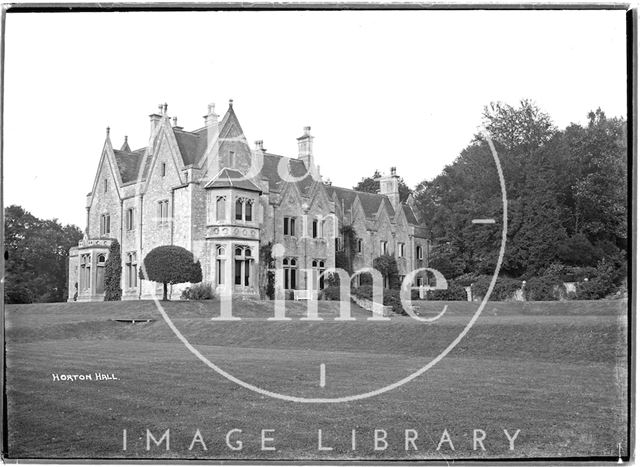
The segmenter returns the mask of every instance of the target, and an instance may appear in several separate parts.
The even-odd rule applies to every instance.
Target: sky
[[[202,127],[208,103],[216,103],[217,114],[224,115],[230,98],[249,143],[262,138],[268,152],[295,157],[304,126],[312,126],[315,159],[324,178],[339,186],[351,187],[377,169],[386,172],[392,164],[410,186],[435,177],[468,145],[480,125],[484,106],[496,100],[515,105],[523,98],[533,99],[562,129],[572,122],[585,123],[588,111],[601,107],[608,116],[626,116],[625,11],[364,11],[302,12],[204,12],[8,14],[5,29],[3,193],[5,205],[18,204],[40,218],[53,218],[85,228],[85,195],[91,190],[105,138],[105,128],[110,127],[113,146],[120,147],[126,134],[133,150],[148,145],[149,117],[161,102],[187,131]]]

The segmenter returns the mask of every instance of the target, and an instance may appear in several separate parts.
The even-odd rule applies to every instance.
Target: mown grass
[[[255,393],[226,380],[194,357],[174,336],[151,302],[7,306],[7,392],[10,457],[191,458],[236,459],[372,459],[597,456],[617,456],[619,442],[626,451],[626,323],[625,302],[574,302],[530,305],[489,303],[482,317],[450,355],[422,376],[396,390],[365,400],[340,404],[310,405],[275,400]],[[367,321],[368,312],[353,308],[354,322],[336,322],[330,318],[337,316],[339,303],[320,303],[321,322],[299,321],[306,311],[303,303],[288,303],[289,322],[266,321],[272,313],[271,303],[247,301],[234,303],[234,313],[246,319],[236,323],[210,321],[220,310],[214,302],[171,302],[164,307],[178,328],[206,357],[226,371],[259,387],[302,397],[336,397],[375,389],[400,379],[419,368],[444,349],[462,329],[475,309],[472,304],[452,303],[446,315],[434,324],[423,324],[402,316],[381,324]],[[97,373],[115,373],[117,381],[53,382],[51,374]],[[171,451],[156,447],[146,452],[144,436],[148,427],[156,436],[171,428]],[[242,429],[243,451],[233,451],[226,447],[224,434],[232,428]],[[274,429],[276,452],[260,450],[260,429]],[[404,451],[404,429],[417,429],[419,452]],[[373,450],[374,429],[386,429],[390,447],[383,451]],[[485,451],[473,450],[473,429],[486,430]],[[208,449],[188,449],[197,428],[201,430]],[[522,430],[511,452],[502,429]],[[435,450],[445,427],[451,435],[455,452],[446,443],[440,451]],[[116,323],[115,318],[151,318],[157,321],[146,324]],[[325,363],[327,370],[327,387],[319,388],[319,365]],[[323,430],[323,442],[335,450],[317,451],[317,430]],[[128,451],[122,450],[122,429],[128,429]],[[357,431],[357,450],[351,451],[351,429]],[[428,303],[429,311],[438,312],[442,303]]]

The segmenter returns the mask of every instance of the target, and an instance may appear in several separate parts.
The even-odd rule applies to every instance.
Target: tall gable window
[[[422,246],[417,246],[416,249],[416,257],[418,260],[422,260],[423,258],[423,251]]]
[[[399,243],[398,246],[398,257],[401,258],[405,256],[405,244],[403,243]]]
[[[283,232],[285,236],[295,236],[295,218],[293,217],[284,217],[284,219]]]
[[[126,223],[125,221],[127,231],[131,231],[135,229],[134,210],[133,208],[128,208],[126,212]]]
[[[162,162],[164,163],[161,163],[160,172],[161,170],[161,176],[164,177],[166,176],[166,163]]]
[[[169,201],[167,200],[163,200],[158,202],[158,220],[159,224],[163,225],[168,224],[169,220]]]
[[[104,187],[104,192],[106,193],[108,190],[108,180],[106,179],[105,178],[103,183]]]
[[[312,238],[318,238],[318,220],[313,220],[312,225]]]
[[[101,215],[100,228],[100,235],[102,236],[109,235],[111,231],[110,230],[110,215],[108,214],[103,214]]]
[[[358,238],[357,243],[357,251],[358,253],[362,253],[363,249],[363,242],[361,238]]]

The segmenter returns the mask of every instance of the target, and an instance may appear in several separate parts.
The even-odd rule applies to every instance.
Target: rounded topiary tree
[[[140,270],[140,279],[148,280],[163,283],[163,300],[167,301],[167,294],[168,284],[175,284],[188,282],[197,283],[202,281],[202,269],[199,261],[195,262],[193,254],[184,248],[178,246],[168,245],[157,247],[151,250],[144,259],[143,266]]]
[[[108,257],[105,265],[104,278],[105,292],[104,301],[117,301],[121,300],[122,293],[121,282],[121,276],[122,270],[120,246],[117,240],[114,239],[110,245]]]

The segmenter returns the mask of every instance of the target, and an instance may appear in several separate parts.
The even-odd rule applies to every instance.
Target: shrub
[[[427,300],[432,300],[436,301],[440,300],[451,301],[467,301],[467,295],[466,291],[464,287],[458,283],[454,281],[448,281],[448,288],[444,290],[428,290],[426,296]]]
[[[336,287],[340,285],[339,275],[336,273],[329,273],[326,275],[326,279],[328,287]]]
[[[561,279],[557,276],[549,275],[544,275],[546,276],[534,277],[526,282],[524,291],[526,300],[529,301],[552,301],[559,300],[564,291],[564,286]]]
[[[393,256],[386,254],[378,257],[373,260],[373,268],[377,269],[382,275],[382,276],[387,278],[387,283],[391,289],[400,289],[400,284],[398,274],[398,269],[396,260]]]
[[[503,301],[512,299],[515,292],[522,287],[522,282],[516,279],[504,277],[498,277],[490,298],[492,300]],[[485,275],[479,276],[472,286],[472,295],[474,299],[479,298],[483,298],[487,292],[493,276]]]
[[[406,314],[402,306],[400,295],[400,291],[396,289],[383,289],[383,305],[392,306],[393,311],[398,314]],[[352,289],[351,294],[359,298],[362,299],[372,300],[373,291],[373,287],[369,285],[365,285]]]
[[[330,285],[319,292],[319,299],[324,300],[340,301],[340,286]]]
[[[104,301],[117,301],[121,300],[122,293],[121,282],[122,265],[120,247],[119,242],[114,239],[110,245],[108,257],[105,266],[104,276],[105,286],[105,292]]]
[[[202,282],[202,272],[200,262],[194,262],[193,254],[187,250],[178,246],[168,245],[154,248],[148,253],[144,259],[143,267],[140,270],[140,278],[162,283],[163,285],[163,300],[167,300],[167,285],[189,282],[194,283]]]
[[[272,254],[273,242],[268,242],[268,243],[261,245],[259,251],[260,264],[259,271],[260,294],[262,298],[267,298],[273,301],[275,294],[275,275],[272,269],[276,266],[275,265]]]
[[[616,291],[615,272],[615,266],[610,262],[605,260],[601,260],[598,265],[596,275],[593,279],[587,281],[583,281],[577,284],[576,289],[577,298],[581,300],[592,300],[601,299]]]
[[[184,289],[181,295],[181,300],[207,300],[215,298],[215,294],[210,284],[206,283],[199,283]]]
[[[33,298],[30,290],[26,287],[20,284],[14,284],[7,282],[9,283],[5,283],[4,296],[4,300],[6,304],[28,304],[33,302]]]

